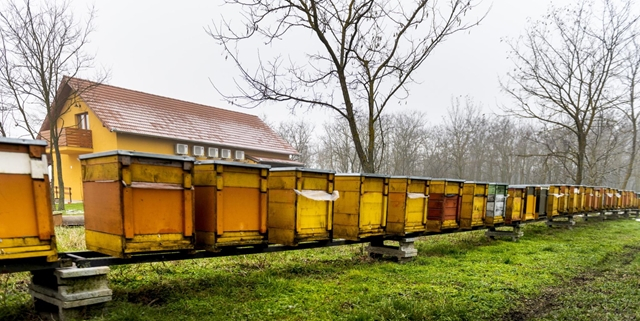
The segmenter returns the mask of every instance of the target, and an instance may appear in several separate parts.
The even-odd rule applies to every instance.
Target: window
[[[89,128],[89,126],[88,113],[83,113],[79,114],[76,114],[76,118],[77,128],[79,129],[83,129],[88,130]]]

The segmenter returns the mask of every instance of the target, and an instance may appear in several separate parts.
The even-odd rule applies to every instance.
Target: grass
[[[68,215],[74,215],[83,214],[84,212],[84,208],[83,203],[71,203],[69,204],[65,204],[65,214]]]
[[[640,222],[627,220],[581,223],[574,230],[550,229],[541,224],[531,224],[522,229],[526,235],[518,242],[488,240],[481,231],[427,237],[416,243],[420,255],[411,263],[401,264],[386,260],[374,261],[363,254],[361,245],[234,257],[144,264],[111,267],[110,280],[115,299],[108,304],[105,315],[95,316],[95,320],[419,320],[521,320],[532,319],[567,320],[584,319],[623,320],[640,318],[640,311],[637,306],[640,284]],[[3,288],[0,292],[0,320],[29,320],[35,316],[26,289],[28,274],[0,275]],[[60,249],[73,250],[80,249],[81,229],[57,229]],[[64,243],[65,238],[75,239],[72,246]]]

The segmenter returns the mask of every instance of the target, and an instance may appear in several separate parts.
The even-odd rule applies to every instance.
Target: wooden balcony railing
[[[67,127],[62,129],[58,142],[59,147],[70,147],[89,148],[93,148],[92,141],[92,134],[91,130],[80,129],[71,127]],[[50,140],[50,132],[47,130],[40,133],[41,138],[49,142]]]

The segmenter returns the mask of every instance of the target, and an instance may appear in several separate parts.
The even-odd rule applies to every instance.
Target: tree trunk
[[[50,133],[51,140],[50,142],[50,146],[53,156],[55,156],[55,167],[52,168],[52,178],[55,178],[53,186],[58,186],[58,203],[56,209],[62,211],[65,209],[65,194],[63,177],[62,170],[61,155],[59,149],[59,133],[57,129],[57,124],[55,123],[51,126]]]
[[[575,184],[581,185],[583,181],[584,171],[584,167],[586,152],[586,147],[587,143],[586,134],[579,132],[578,135],[578,146],[577,165],[577,169],[575,179]]]

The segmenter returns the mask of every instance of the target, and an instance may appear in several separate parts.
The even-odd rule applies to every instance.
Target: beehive
[[[429,190],[429,178],[417,177],[391,177],[389,180],[389,195],[386,234],[405,236],[412,233],[422,232],[426,231]]]
[[[389,181],[389,177],[384,175],[370,174],[336,174],[335,179],[335,188],[339,193],[340,197],[335,202],[333,221],[334,238],[340,238],[350,240],[357,240],[370,237],[385,235],[387,219]]]
[[[576,214],[580,212],[580,203],[581,195],[579,186],[575,185],[573,185],[568,189],[569,193],[568,206],[568,213],[571,214]]]
[[[57,260],[57,254],[50,196],[50,187],[45,150],[47,144],[43,141],[4,138],[0,137],[0,247],[0,260],[9,259],[44,257],[49,262]]]
[[[559,214],[564,215],[568,214],[569,196],[569,192],[570,186],[564,185],[558,185],[559,191],[558,206],[558,210]]]
[[[216,161],[199,161],[195,163],[194,170],[196,247],[213,250],[223,246],[248,245],[266,243],[267,239],[267,180],[270,166],[266,165],[251,164],[214,160]]]
[[[522,210],[523,212],[522,221],[529,221],[537,219],[536,208],[536,186],[520,185],[509,186],[511,187],[518,188],[523,191],[522,198]]]
[[[508,186],[508,195],[506,205],[507,205],[505,215],[505,224],[511,225],[516,224],[522,221],[524,208],[524,204],[523,196],[525,192],[524,186]]]
[[[188,251],[194,249],[194,195],[192,187],[192,174],[194,159],[189,157],[164,155],[118,150],[100,153],[81,155],[85,217],[85,237],[87,248],[91,250],[122,258],[141,253],[169,251]]]
[[[484,182],[474,182],[468,181],[464,183],[462,191],[460,218],[460,228],[465,229],[470,229],[484,225],[484,220],[486,213],[486,207],[488,192],[488,183]]]
[[[493,226],[504,222],[504,216],[506,208],[507,188],[508,185],[504,184],[494,183],[490,183],[488,188],[487,205],[487,209],[485,219],[485,225],[489,226]]]
[[[268,242],[274,244],[295,245],[307,241],[332,240],[332,217],[334,201],[338,194],[334,189],[335,172],[331,171],[288,167],[290,168],[270,168],[268,180],[268,215],[267,219],[268,233]]]
[[[547,197],[547,206],[546,213],[548,218],[554,217],[559,215],[558,206],[559,208],[559,200],[561,199],[560,190],[559,186],[555,185],[547,185],[548,190]]]
[[[552,214],[547,213],[549,193],[549,186],[535,186],[536,204],[536,218],[543,218],[552,217]]]
[[[603,187],[594,187],[593,194],[594,192],[594,210],[597,211],[601,211],[604,209],[605,203],[604,204],[605,198],[604,200],[605,188]]]
[[[461,207],[461,203],[462,189],[464,185],[464,181],[455,179],[432,179],[429,191],[429,199],[427,221],[427,227],[428,231],[439,232],[443,230],[459,228],[459,215]]]
[[[586,212],[592,212],[595,208],[595,202],[596,200],[594,192],[594,187],[588,186],[587,185],[584,189],[584,202],[583,211]]]

